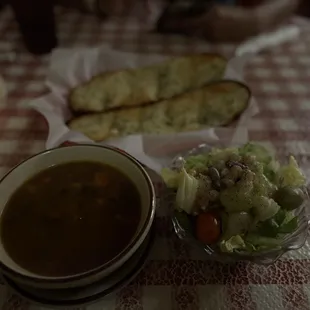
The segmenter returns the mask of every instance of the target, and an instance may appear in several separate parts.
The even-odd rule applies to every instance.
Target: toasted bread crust
[[[251,94],[247,86],[241,83],[234,81],[225,81],[215,82],[205,86],[197,90],[180,95],[173,98],[142,107],[137,107],[115,111],[85,115],[71,120],[68,125],[73,130],[78,131],[83,133],[91,139],[95,141],[101,141],[109,138],[125,136],[130,134],[157,133],[161,134],[197,130],[209,127],[223,126],[228,124],[241,115],[243,111],[247,108]]]
[[[96,76],[87,82],[74,88],[70,93],[68,98],[71,109],[76,112],[102,112],[117,108],[138,106],[145,103],[151,103],[165,99],[168,99],[185,92],[197,89],[213,81],[220,80],[223,76],[227,62],[222,56],[215,54],[200,54],[198,55],[177,57],[159,64],[154,65],[137,69],[128,69],[112,72],[103,73]]]

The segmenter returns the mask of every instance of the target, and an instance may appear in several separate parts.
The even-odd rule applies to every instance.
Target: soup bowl
[[[134,158],[128,154],[118,149],[106,146],[88,145],[72,145],[68,146],[44,151],[27,159],[19,164],[6,174],[0,182],[0,221],[2,218],[4,209],[15,192],[21,186],[30,178],[41,172],[51,167],[68,163],[85,161],[108,165],[115,168],[126,176],[135,186],[139,193],[141,208],[140,220],[133,236],[128,244],[112,259],[93,269],[85,272],[68,276],[44,276],[37,274],[25,269],[16,263],[5,249],[2,237],[0,234],[0,268],[2,273],[8,276],[13,280],[19,283],[33,287],[51,289],[58,289],[83,286],[101,280],[122,266],[137,250],[141,245],[148,234],[152,225],[155,213],[155,192],[151,180],[143,166]]]

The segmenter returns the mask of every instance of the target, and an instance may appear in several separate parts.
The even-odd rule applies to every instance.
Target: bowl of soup
[[[113,147],[90,145],[73,145],[42,152],[22,162],[5,175],[0,182],[0,267],[2,272],[17,282],[40,288],[62,288],[82,286],[100,280],[118,269],[135,253],[149,233],[155,214],[155,194],[151,180],[143,166],[131,156]]]

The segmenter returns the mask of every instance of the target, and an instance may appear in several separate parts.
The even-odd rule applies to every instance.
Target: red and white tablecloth
[[[183,309],[193,310],[200,309],[220,310],[224,309],[293,310],[301,310],[310,309],[310,246],[309,241],[301,250],[285,255],[280,261],[268,267],[242,263],[234,265],[226,265],[205,260],[200,254],[177,239],[172,230],[170,221],[164,208],[160,208],[157,216],[155,244],[150,259],[141,273],[130,285],[97,304],[87,307],[87,309],[144,309],[148,310]],[[257,56],[246,67],[246,80],[252,90],[260,109],[260,113],[248,123],[250,139],[270,143],[283,153],[293,153],[306,170],[310,157],[310,24],[304,20],[295,20],[302,30],[300,39],[276,47]],[[44,80],[49,57],[34,57],[25,52],[21,46],[18,30],[10,12],[4,10],[0,15],[0,73],[4,78],[9,90],[9,96],[6,104],[0,107],[0,175],[22,160],[43,149],[47,133],[47,127],[43,118],[35,112],[27,108],[27,102],[45,92]],[[177,36],[165,36],[144,31],[143,21],[136,21],[130,18],[119,20],[100,21],[93,17],[66,10],[59,10],[57,15],[60,46],[88,46],[104,43],[125,51],[178,54],[212,50],[218,50],[228,56],[233,54],[234,46],[221,46],[211,47],[203,41]],[[38,307],[24,301],[0,284],[0,309],[34,309]]]

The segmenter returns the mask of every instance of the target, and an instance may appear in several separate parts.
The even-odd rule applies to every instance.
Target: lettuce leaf
[[[220,249],[222,252],[231,253],[235,251],[236,250],[241,250],[247,248],[243,239],[240,235],[235,235],[237,236],[232,236],[232,237],[225,241],[226,240],[221,241],[220,245]]]
[[[279,232],[279,225],[273,218],[260,223],[257,229],[257,233],[262,236],[276,238]]]
[[[258,249],[267,248],[276,248],[280,246],[281,244],[281,240],[276,238],[273,238],[265,237],[255,234],[248,234],[245,239],[245,243],[246,242],[253,245],[254,247]]]
[[[204,170],[208,165],[210,156],[209,153],[208,154],[200,155],[189,156],[186,160],[184,166],[187,171],[194,170],[198,171],[200,170]]]
[[[163,168],[161,172],[161,175],[167,187],[170,188],[177,189],[178,187],[180,177],[180,173],[171,169],[167,168]]]
[[[283,187],[287,186],[294,187],[300,187],[304,185],[305,185],[306,179],[302,172],[301,171],[294,157],[290,156],[288,165],[285,165],[279,168],[279,169],[277,177],[278,184],[282,186]]]
[[[266,165],[264,165],[264,174],[267,178],[267,179],[273,183],[276,183],[277,179],[277,174],[279,170],[280,166],[280,163],[277,161],[273,159],[271,162]]]
[[[295,216],[290,221],[286,223],[284,222],[279,228],[278,233],[288,234],[293,232],[297,229],[298,225],[298,218],[299,217]]]
[[[287,216],[287,214],[288,212],[282,209],[280,209],[274,217],[273,219],[274,219],[278,226],[282,225],[285,220]]]
[[[280,234],[288,234],[293,232],[297,229],[298,225],[298,218],[295,216],[290,212],[280,209],[274,217],[263,222],[259,223],[258,227],[257,225],[256,233],[262,236],[269,237],[277,238]]]
[[[229,160],[232,156],[237,155],[239,155],[239,150],[240,149],[231,147],[232,148],[223,148],[225,149],[214,148],[210,151],[209,156],[210,156],[209,160],[211,164],[214,164],[216,162],[221,161],[225,161]]]
[[[256,158],[256,160],[266,165],[270,163],[272,160],[272,155],[271,155],[269,150],[267,150],[264,146],[254,143],[251,142],[247,143],[243,146],[239,148],[239,151],[240,155],[244,156],[245,155],[254,155]]]
[[[223,239],[226,240],[232,237],[233,236],[240,235],[247,232],[250,228],[250,227],[253,222],[253,218],[249,213],[243,212],[237,212],[239,213],[234,213],[228,214],[223,232]]]
[[[183,168],[180,174],[179,179],[179,184],[176,196],[176,204],[177,208],[184,211],[190,215],[193,211],[194,204],[196,199],[196,195],[198,190],[199,184],[199,180],[198,180],[194,177],[188,174],[184,168]]]
[[[262,164],[263,168],[263,172],[267,179],[273,183],[276,181],[277,175],[280,165],[278,161],[277,161],[273,158],[274,154],[269,150],[260,144],[252,143],[251,142],[244,145],[244,146],[240,148],[240,153],[242,156],[247,155],[253,155],[255,156],[257,161]]]
[[[280,210],[280,206],[272,199],[264,196],[255,196],[257,197],[253,197],[252,203],[253,207],[253,212],[257,221],[264,221],[271,218],[276,215],[279,210]]]
[[[195,171],[203,170],[208,166],[220,161],[226,161],[234,154],[238,154],[238,149],[236,148],[227,148],[223,149],[213,148],[207,154],[203,154],[190,156],[186,159],[185,164],[185,166],[184,166],[187,171],[192,170],[197,170]]]

